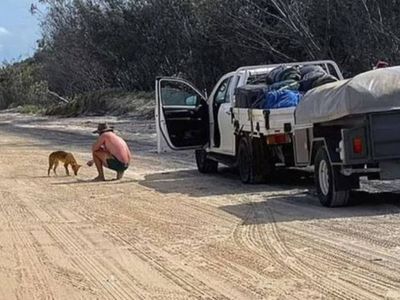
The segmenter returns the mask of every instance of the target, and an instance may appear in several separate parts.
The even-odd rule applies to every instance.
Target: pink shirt
[[[129,163],[131,159],[131,153],[129,148],[125,141],[121,137],[117,136],[114,132],[105,132],[99,136],[97,142],[93,145],[92,150],[97,151],[102,148],[106,151],[110,153],[121,162],[125,164]]]

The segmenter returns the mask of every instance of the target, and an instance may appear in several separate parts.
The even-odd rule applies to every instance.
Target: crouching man
[[[109,127],[107,123],[101,123],[93,133],[100,135],[96,142],[92,147],[93,160],[88,161],[87,165],[91,167],[94,163],[98,172],[98,176],[93,180],[98,181],[105,181],[103,166],[117,172],[117,180],[122,178],[129,165],[131,158],[131,153],[127,144],[124,140],[113,132],[113,127]]]

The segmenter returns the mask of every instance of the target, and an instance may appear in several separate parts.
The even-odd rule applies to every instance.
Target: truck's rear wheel
[[[241,181],[244,183],[253,184],[265,182],[266,178],[269,174],[271,170],[269,163],[267,166],[265,157],[258,144],[259,141],[252,141],[246,137],[242,137],[239,142],[238,157],[238,164]]]
[[[207,158],[207,153],[205,150],[201,149],[202,150],[196,150],[195,153],[197,167],[199,172],[202,173],[216,173],[218,169],[218,162]]]
[[[323,206],[331,207],[344,206],[349,203],[349,189],[343,190],[337,190],[337,183],[339,179],[339,176],[344,176],[337,170],[333,167],[330,161],[327,153],[325,147],[321,147],[318,151],[316,155],[315,162],[315,183],[317,191],[318,196],[320,201]]]

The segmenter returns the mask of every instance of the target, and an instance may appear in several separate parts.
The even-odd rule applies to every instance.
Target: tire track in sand
[[[35,198],[30,197],[25,204],[26,210],[33,216],[36,223],[39,221],[44,231],[53,239],[60,250],[72,261],[75,268],[88,279],[91,284],[96,287],[98,292],[106,298],[121,299],[143,299],[145,298],[140,289],[136,289],[132,284],[133,280],[128,280],[122,275],[111,271],[113,269],[111,265],[93,249],[89,249],[87,242],[79,233],[80,224],[76,224],[67,218],[57,213],[57,208],[53,205],[36,200],[41,193],[45,198],[46,192],[36,180],[32,180],[28,182],[21,182],[20,186],[27,190],[25,194],[29,195],[34,194]],[[87,226],[87,224],[82,224],[82,226]],[[114,281],[109,279],[114,277]]]
[[[303,224],[288,222],[282,223],[281,229],[299,241],[299,244],[309,245],[303,241],[312,240],[318,251],[315,253],[304,253],[302,259],[306,261],[315,268],[319,268],[324,265],[329,265],[333,268],[342,270],[344,265],[351,266],[351,268],[346,268],[346,275],[354,279],[359,279],[359,285],[363,285],[365,289],[371,290],[373,285],[376,290],[375,294],[380,291],[379,295],[383,295],[386,289],[395,289],[400,290],[400,276],[398,271],[400,267],[400,260],[397,255],[389,255],[388,246],[393,246],[398,244],[394,242],[386,242],[379,237],[375,237],[372,232],[369,236],[365,233],[366,227],[362,232],[362,227],[353,222],[351,228],[348,222],[330,222],[328,227],[323,220],[318,222],[308,222]],[[305,215],[313,215],[314,208],[310,208],[306,206],[299,207],[295,204],[286,202],[281,204],[287,206],[291,209],[299,209],[305,212]],[[379,261],[390,261],[390,265],[382,265]],[[326,218],[331,217],[331,212],[326,212]],[[351,240],[346,243],[341,242],[347,239]],[[347,280],[344,276],[341,280]],[[332,259],[326,260],[327,257]]]
[[[45,271],[46,267],[42,262],[36,252],[30,235],[27,232],[27,228],[23,227],[21,222],[27,219],[29,214],[24,205],[16,195],[6,191],[1,191],[2,200],[0,203],[1,211],[7,221],[8,226],[12,232],[14,248],[20,270],[20,273],[18,282],[20,286],[18,290],[19,297],[23,297],[22,293],[26,290],[33,299],[55,299],[54,293],[49,286],[50,279],[49,281],[48,275]],[[33,284],[34,289],[32,290],[26,288],[29,284]],[[26,278],[30,278],[32,279],[26,282]],[[17,242],[21,245],[16,246]]]
[[[142,261],[158,271],[160,275],[172,282],[194,297],[200,298],[227,299],[223,294],[212,287],[199,276],[192,274],[188,271],[186,271],[184,266],[174,261],[170,254],[154,245],[147,243],[143,246],[143,241],[134,236],[128,234],[129,230],[124,225],[117,222],[98,222],[97,218],[101,217],[107,219],[108,215],[93,211],[87,209],[73,211],[82,218],[88,220],[88,222],[104,229],[108,236],[123,247],[128,247],[133,254],[139,257]],[[213,212],[210,208],[200,209],[198,210],[206,214],[211,217],[232,222],[225,213]],[[149,197],[146,201],[153,203],[159,207],[159,203],[153,197]],[[179,201],[171,197],[172,200],[178,203]],[[67,185],[67,188],[73,192],[71,187]],[[166,204],[170,205],[172,204],[166,201]],[[201,205],[195,205],[197,209]],[[188,208],[193,208],[190,204]],[[184,203],[189,202],[184,200]]]
[[[138,239],[132,234],[130,225],[125,222],[113,221],[110,222],[109,217],[110,212],[104,214],[101,210],[97,211],[93,210],[88,211],[87,210],[78,210],[81,217],[90,218],[90,222],[103,225],[109,235],[122,245],[128,244],[134,254],[138,255],[139,251],[144,262],[148,263],[150,254],[152,259],[156,258],[158,260],[151,264],[159,263],[171,270],[174,270],[174,274],[169,274],[166,278],[174,282],[189,292],[200,297],[205,297],[222,298],[222,295],[230,295],[229,291],[224,290],[227,286],[223,287],[223,282],[236,282],[234,285],[240,287],[242,291],[246,290],[248,294],[258,298],[262,298],[266,295],[252,280],[260,282],[265,281],[266,277],[262,275],[245,268],[238,268],[231,264],[226,259],[221,262],[216,258],[204,256],[200,254],[195,260],[204,262],[204,268],[198,268],[186,267],[181,264],[173,263],[177,255],[188,256],[183,251],[175,249],[176,253],[172,254],[162,250],[147,241],[146,246],[138,248],[138,245],[143,245],[143,240]],[[237,224],[236,220],[232,217],[228,218],[225,212],[221,213],[223,218],[214,219],[219,215],[215,213],[210,213],[212,207],[208,205],[206,210],[195,210],[197,213],[190,212],[190,218],[199,218],[199,214],[204,215],[216,221],[221,220],[225,226],[227,220],[233,225]],[[160,211],[166,211],[167,207],[172,205],[172,197],[157,202],[156,197],[153,197],[147,201],[155,204]],[[206,273],[216,275],[214,283],[209,287],[208,278],[204,278]],[[193,207],[185,204],[191,200],[184,199],[182,202],[175,199],[176,203],[185,207],[185,209]],[[194,287],[193,284],[202,289],[197,291]],[[164,219],[164,217],[157,216],[157,220]],[[178,273],[181,279],[174,278]],[[183,275],[186,283],[181,282]],[[113,211],[112,214],[118,214],[118,211]],[[98,220],[108,220],[106,223]],[[221,285],[217,283],[219,277]],[[159,264],[154,268],[160,268]],[[113,233],[119,235],[114,237]],[[162,206],[165,202],[166,207]],[[215,293],[218,289],[219,293]]]
[[[106,229],[108,235],[113,241],[117,241],[121,247],[128,247],[133,254],[141,259],[144,263],[148,264],[155,269],[165,278],[174,283],[192,296],[199,298],[228,299],[220,293],[214,290],[202,281],[183,270],[182,267],[169,260],[164,252],[148,245],[144,248],[138,247],[142,241],[137,239],[132,242],[132,236],[126,236],[121,227],[111,222],[103,223],[97,222],[91,211],[80,212],[74,211],[81,218],[88,221],[88,224],[96,224],[96,227]],[[57,241],[61,249],[74,249],[74,252],[67,252],[68,255],[76,255],[83,251],[85,245],[78,246],[77,241],[85,243],[87,241],[75,233],[72,237],[70,233],[66,232],[67,228],[63,229],[63,226],[59,226],[53,224],[50,226],[44,226],[47,232],[53,239]],[[38,208],[46,213],[56,220],[64,221],[62,214],[57,213],[58,208],[54,207],[50,210],[46,205],[35,204]],[[97,274],[104,275],[105,271],[115,269],[118,265],[110,263],[107,267],[103,266]],[[125,272],[122,270],[116,270],[115,278],[121,278]],[[86,257],[81,257],[76,263],[77,266],[88,263],[82,260]],[[134,277],[126,278],[126,283],[132,283]],[[139,291],[135,291],[138,296],[134,299],[142,298],[146,295],[139,295]],[[33,188],[37,189],[36,182],[30,182]],[[86,268],[80,268],[83,273],[87,274]],[[142,292],[145,287],[142,286]],[[90,268],[93,264],[88,265]]]
[[[271,210],[266,205],[265,209],[256,211],[254,204],[249,212],[248,219],[245,223],[251,223],[248,225],[238,226],[234,233],[235,239],[239,244],[244,245],[251,251],[260,257],[269,261],[272,259],[278,265],[286,270],[296,278],[306,278],[322,292],[338,299],[380,299],[382,296],[362,289],[353,284],[327,274],[326,270],[319,270],[309,265],[297,256],[286,245],[280,234]]]
[[[183,266],[177,264],[171,260],[165,252],[149,244],[145,246],[140,246],[143,241],[141,241],[135,237],[125,233],[126,229],[114,223],[107,223],[109,224],[104,224],[108,234],[111,238],[122,246],[128,246],[135,255],[142,259],[144,263],[148,264],[159,272],[164,277],[177,285],[194,297],[205,299],[227,299],[224,295],[218,292],[199,279],[184,270]],[[89,215],[81,216],[91,219]],[[95,219],[90,221],[95,222]]]
[[[259,224],[256,228],[257,235],[260,239],[265,247],[276,259],[281,261],[282,264],[288,268],[288,270],[297,276],[307,278],[319,289],[324,293],[327,293],[337,298],[344,299],[380,299],[380,296],[372,292],[366,291],[353,283],[350,283],[331,275],[326,269],[322,270],[314,267],[303,260],[287,247],[280,234],[279,230],[272,212],[267,206],[262,212],[263,218],[269,220],[271,223],[260,226]]]
[[[56,207],[49,208],[46,204],[42,205],[33,199],[30,199],[29,204],[33,208],[29,211],[35,216],[36,220],[41,220],[41,216],[36,212],[41,211],[49,216],[51,220],[57,220],[50,223],[45,221],[41,224],[44,231],[53,239],[60,250],[65,253],[74,264],[73,264],[97,289],[104,297],[116,299],[145,299],[146,297],[141,288],[137,288],[133,285],[134,281],[115,269],[106,259],[102,257],[93,249],[89,249],[87,242],[82,236],[79,231],[79,225],[76,230],[68,219],[59,214]],[[31,181],[28,185],[37,189],[38,187],[36,183]],[[114,277],[114,280],[109,279]]]
[[[323,236],[315,230],[312,234],[293,226],[284,225],[293,237],[302,240],[313,240],[313,245],[318,250],[317,253],[305,253],[303,259],[307,261],[316,268],[326,265],[329,265],[344,272],[343,265],[351,266],[350,269],[345,270],[345,275],[358,281],[358,285],[370,290],[374,287],[376,290],[375,294],[382,296],[386,290],[400,290],[400,276],[397,270],[400,268],[399,259],[391,256],[387,257],[380,252],[377,252],[370,248],[366,248],[355,245],[351,245],[351,250],[347,247],[340,247],[340,238],[327,238]],[[382,256],[391,261],[391,266],[386,266],[379,264]],[[376,261],[369,259],[365,256],[376,257],[381,257]],[[341,280],[348,280],[343,275]]]
[[[287,266],[281,262],[281,260],[271,255],[270,251],[265,251],[262,246],[262,245],[257,239],[254,234],[253,225],[247,225],[248,221],[255,217],[254,210],[252,205],[249,205],[244,219],[242,223],[238,223],[234,229],[232,234],[234,242],[241,248],[253,253],[256,257],[265,262],[265,264],[270,265],[273,267],[277,266],[277,265],[281,267],[281,269],[288,270]],[[286,290],[278,286],[276,288],[279,292],[279,294],[284,295]],[[292,295],[291,297],[294,299],[301,299]],[[245,201],[242,203],[246,203]]]

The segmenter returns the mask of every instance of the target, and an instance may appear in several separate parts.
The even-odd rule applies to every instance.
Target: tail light
[[[286,144],[291,142],[290,138],[288,134],[277,134],[275,135],[271,135],[267,136],[267,144],[270,145],[282,144]]]
[[[367,132],[367,128],[363,127],[354,127],[356,128],[342,129],[343,148],[341,146],[343,152],[341,155],[342,161],[346,164],[361,163],[369,159],[368,135]]]
[[[363,152],[363,141],[361,137],[357,137],[353,139],[353,153],[358,154],[362,154]]]

